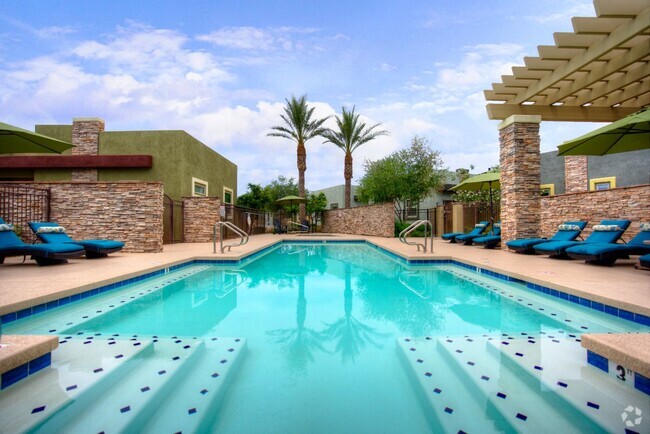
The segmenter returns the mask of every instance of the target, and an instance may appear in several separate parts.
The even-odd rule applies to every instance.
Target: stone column
[[[452,232],[464,232],[465,228],[464,227],[464,206],[461,202],[460,204],[457,203],[452,205]]]
[[[183,207],[183,241],[188,243],[209,242],[213,240],[213,235],[214,225],[220,221],[220,209],[221,201],[219,197],[182,197]]]
[[[99,155],[99,134],[104,131],[105,127],[104,119],[96,118],[73,118],[72,143],[75,147],[72,150],[72,155]],[[72,171],[72,181],[77,181],[94,182],[98,181],[98,169],[76,169]]]
[[[588,190],[588,156],[565,156],[565,193],[572,193],[586,191]]]
[[[535,237],[539,236],[541,227],[540,202],[540,148],[539,125],[541,121],[541,116],[513,115],[499,124],[500,154],[500,164],[502,243],[504,247],[507,241],[520,238]]]

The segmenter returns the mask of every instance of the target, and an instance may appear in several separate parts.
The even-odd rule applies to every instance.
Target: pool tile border
[[[615,369],[610,369],[610,361],[608,358],[590,350],[587,350],[587,362],[591,365],[614,377],[617,377],[617,373]],[[625,381],[632,387],[647,395],[650,395],[650,379],[637,372],[629,370],[633,381]],[[624,368],[619,365],[620,369],[626,369]],[[619,381],[620,377],[618,377]]]
[[[432,265],[450,264],[505,281],[524,285],[529,289],[593,309],[597,311],[650,327],[650,317],[563,292],[555,289],[525,281],[511,276],[450,259],[408,259],[366,240],[288,240],[284,239],[274,243],[239,259],[197,259],[164,268],[138,276],[73,295],[0,316],[0,323],[4,324],[76,301],[106,292],[133,283],[152,277],[168,273],[187,266],[199,264],[222,265],[243,265],[284,244],[363,244],[371,247],[405,264],[412,265]]]

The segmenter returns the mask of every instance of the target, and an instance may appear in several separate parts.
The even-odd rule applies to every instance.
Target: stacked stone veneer
[[[125,241],[124,252],[161,252],[163,248],[163,185],[159,182],[119,181],[121,182],[89,182],[11,183],[17,186],[49,188],[51,192],[50,207],[50,219],[60,224],[73,239],[113,239]]]
[[[213,240],[213,235],[214,225],[220,221],[220,210],[221,200],[217,197],[186,197],[182,199],[183,203],[183,232],[184,236],[183,241],[192,243],[201,242],[209,242]]]
[[[75,146],[72,149],[72,155],[98,155],[99,151],[99,134],[105,130],[105,123],[102,119],[96,118],[73,118],[72,137],[72,144]],[[98,180],[98,169],[76,169],[72,171],[72,181],[90,182]]]
[[[588,190],[588,156],[565,156],[565,193],[583,192]]]
[[[322,232],[373,236],[388,237],[394,237],[394,230],[395,212],[393,203],[386,203],[382,204],[323,211],[323,219]]]
[[[637,234],[641,223],[650,222],[650,185],[635,186],[598,191],[591,191],[541,197],[541,224],[543,236],[552,236],[557,230],[558,225],[570,220],[579,220],[588,221],[588,225],[582,233],[583,239],[590,234],[592,226],[597,224],[604,219],[610,219],[614,220],[623,219],[631,220],[632,223],[625,233],[623,238],[627,241]]]
[[[499,126],[500,152],[500,160],[502,244],[512,239],[533,237],[538,236],[540,231],[540,149],[539,124],[542,119],[538,116],[526,116],[514,115],[502,122]]]

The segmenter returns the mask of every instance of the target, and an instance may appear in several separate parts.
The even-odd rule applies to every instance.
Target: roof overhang
[[[59,155],[57,156],[6,156],[0,157],[0,169],[119,169],[152,168],[153,157],[150,155]]]
[[[572,21],[574,33],[554,33],[555,46],[538,46],[538,57],[524,57],[524,66],[512,67],[513,74],[504,76],[501,83],[493,83],[492,89],[483,91],[487,101],[498,101],[502,103],[488,103],[486,107],[490,119],[502,120],[512,115],[537,115],[548,121],[570,121],[613,122],[650,104],[650,3],[646,0],[593,0],[597,17],[574,17]]]

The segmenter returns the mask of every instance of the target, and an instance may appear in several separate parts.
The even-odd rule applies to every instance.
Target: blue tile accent
[[[587,355],[588,363],[604,371],[605,372],[609,372],[608,367],[608,359],[598,354],[588,350]]]
[[[634,321],[634,313],[621,309],[619,309],[619,317],[627,320]]]
[[[40,370],[45,368],[51,364],[51,353],[47,353],[43,355],[32,360],[28,364],[28,376]]]
[[[28,364],[24,364],[2,374],[0,379],[1,389],[4,389],[24,378],[28,377]]]
[[[638,390],[646,394],[646,395],[650,395],[650,379],[638,373],[635,373],[634,378],[634,387]]]

